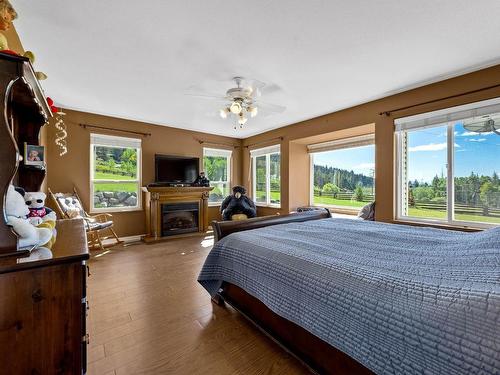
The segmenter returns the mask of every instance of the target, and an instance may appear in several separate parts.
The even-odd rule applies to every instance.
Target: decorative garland
[[[55,107],[52,99],[47,96],[47,102],[51,109],[52,113],[56,113],[55,123],[54,125],[57,130],[55,137],[55,143],[60,149],[59,155],[61,156],[65,155],[68,151],[67,144],[67,128],[63,118],[65,115],[61,108]]]
[[[60,150],[59,155],[62,156],[66,154],[68,150],[67,147],[67,130],[66,125],[64,122],[63,117],[65,113],[61,111],[58,111],[57,114],[56,119],[55,126],[58,131],[56,134],[55,143],[55,144],[59,146]]]

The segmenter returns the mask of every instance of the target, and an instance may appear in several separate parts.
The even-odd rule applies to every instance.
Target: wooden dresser
[[[18,249],[17,236],[6,221],[5,199],[6,191],[11,183],[28,191],[39,191],[46,174],[45,165],[30,165],[21,159],[25,143],[36,146],[40,145],[40,131],[52,115],[43,90],[28,59],[0,52],[0,348],[0,375],[82,374],[86,372],[86,308],[86,284],[87,270],[85,262],[89,257],[83,220],[62,220],[57,223],[57,239],[52,250],[41,248],[31,251]]]
[[[44,249],[34,250],[29,257],[10,257],[0,258],[0,374],[10,375],[39,374],[79,374],[86,373],[86,359],[87,343],[86,320],[87,305],[86,294],[87,260],[89,255],[83,221],[79,219],[61,220],[57,221],[58,238],[52,250]]]

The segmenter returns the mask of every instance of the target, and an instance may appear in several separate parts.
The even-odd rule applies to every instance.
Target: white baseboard
[[[135,236],[131,236],[119,237],[119,239],[125,243],[141,242],[141,238],[145,235],[133,235]],[[103,245],[106,245],[111,244],[115,242],[115,239],[113,238],[108,238],[103,241]]]

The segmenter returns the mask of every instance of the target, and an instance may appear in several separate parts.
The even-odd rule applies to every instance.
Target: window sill
[[[361,206],[358,210],[358,208],[341,206],[327,205],[311,205],[312,207],[327,208],[332,212],[335,213],[351,215],[357,215],[361,209]]]
[[[143,207],[136,207],[132,208],[123,208],[95,209],[91,209],[89,213],[92,214],[98,214],[111,213],[130,212],[134,212],[143,211]]]
[[[449,223],[430,220],[420,220],[412,218],[408,218],[396,218],[392,223],[398,224],[429,227],[435,228],[462,231],[475,232],[480,231],[497,226],[498,225],[492,224],[487,224],[479,223],[449,224]]]
[[[281,205],[272,204],[268,204],[256,203],[254,202],[256,206],[256,207],[269,208],[281,209]]]
[[[208,207],[220,207],[222,203],[223,202],[209,202],[208,205]]]

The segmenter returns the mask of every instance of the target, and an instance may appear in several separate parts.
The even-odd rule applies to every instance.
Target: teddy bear
[[[18,249],[40,247],[50,242],[54,233],[50,228],[37,227],[31,224],[29,219],[26,219],[30,212],[21,193],[15,189],[13,185],[9,185],[6,196],[5,203],[5,211],[8,225],[11,226],[14,231],[18,236]]]
[[[25,202],[28,207],[30,212],[28,215],[28,217],[32,223],[32,224],[37,225],[43,222],[49,221],[53,221],[55,222],[57,218],[55,212],[49,208],[45,206],[46,194],[42,192],[26,192],[24,195]]]
[[[206,176],[205,177],[205,172],[200,172],[199,176],[196,179],[193,183],[193,186],[199,186],[206,187],[210,186],[210,182]]]
[[[248,218],[252,218],[256,216],[256,207],[254,203],[246,194],[246,189],[242,186],[237,185],[232,188],[232,195],[225,198],[221,205],[221,213],[223,217],[223,220],[232,220],[233,215],[244,215]]]
[[[47,228],[53,231],[53,235],[50,241],[47,244],[43,245],[48,248],[51,248],[56,238],[56,229],[55,229],[57,217],[54,211],[47,207],[45,205],[46,194],[42,192],[24,192],[24,200],[30,211],[28,218],[32,224],[40,228]]]

